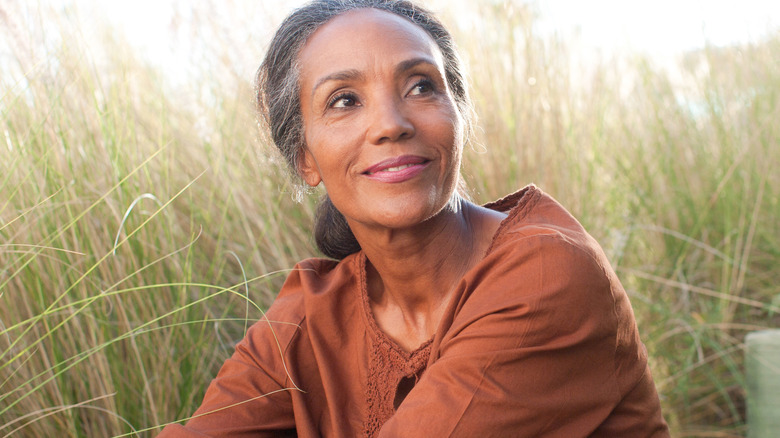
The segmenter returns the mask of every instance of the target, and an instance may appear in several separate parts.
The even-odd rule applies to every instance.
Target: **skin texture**
[[[368,258],[368,289],[373,313],[379,327],[405,349],[413,350],[433,335],[457,281],[481,259],[504,215],[463,201],[450,203],[458,181],[463,141],[462,125],[455,102],[446,84],[441,54],[435,43],[425,31],[402,17],[374,9],[362,9],[342,14],[324,25],[313,34],[299,54],[301,99],[306,145],[299,168],[306,183],[313,186],[323,183],[334,205],[342,212]]]
[[[323,183],[336,208],[342,212],[364,251],[340,260],[308,259],[295,266],[264,318],[251,326],[208,389],[202,405],[186,426],[169,425],[163,436],[377,436],[669,437],[628,297],[599,245],[561,205],[533,185],[489,205],[490,211],[453,197],[461,155],[461,125],[453,98],[444,81],[440,52],[424,31],[402,17],[365,8],[334,17],[311,35],[298,57],[301,110],[306,147],[297,163],[303,177],[312,187]],[[418,347],[435,333],[425,350]],[[393,346],[377,328],[397,343]]]

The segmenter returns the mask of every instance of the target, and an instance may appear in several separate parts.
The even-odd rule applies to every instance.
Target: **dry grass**
[[[250,78],[235,74],[235,42],[209,40],[198,82],[189,89],[172,85],[121,42],[105,34],[98,54],[66,20],[58,24],[69,44],[41,40],[14,21],[14,11],[1,10],[12,55],[0,61],[8,75],[1,76],[0,185],[0,436],[117,436],[143,430],[188,416],[199,402],[205,387],[248,323],[257,320],[285,277],[283,271],[314,252],[309,233],[313,199],[295,205],[282,169],[255,127]],[[674,78],[645,58],[610,58],[586,69],[574,64],[567,42],[536,36],[531,10],[499,4],[473,12],[481,19],[454,29],[468,63],[481,126],[463,169],[475,200],[487,201],[534,181],[567,205],[605,247],[631,296],[667,415],[677,436],[741,436],[745,432],[742,342],[747,331],[779,326],[776,264],[780,257],[780,177],[774,170],[780,163],[780,104],[780,34],[760,45],[705,50],[685,56]]]

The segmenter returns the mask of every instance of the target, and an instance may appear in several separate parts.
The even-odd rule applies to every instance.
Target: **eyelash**
[[[413,90],[419,87],[424,86],[428,88],[429,89],[425,91],[421,91],[421,93],[430,92],[435,91],[435,87],[434,82],[427,78],[423,78],[418,81],[412,86],[412,90]]]
[[[350,92],[341,92],[331,98],[327,104],[328,108],[333,108],[340,101],[344,99],[349,99],[353,101],[353,105],[347,105],[352,107],[358,100],[354,93]],[[431,92],[435,91],[435,86],[432,80],[424,78],[417,81],[412,87],[410,91],[415,89],[419,87],[426,87],[429,89],[419,92],[422,94],[427,92]]]
[[[336,103],[343,99],[349,99],[353,101],[353,102],[357,102],[357,98],[356,97],[353,93],[349,92],[341,92],[336,95],[332,98],[330,100],[328,103],[328,108],[333,108]]]

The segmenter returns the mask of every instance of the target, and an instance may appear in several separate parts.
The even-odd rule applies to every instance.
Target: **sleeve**
[[[292,404],[291,391],[298,391],[288,373],[288,364],[285,360],[284,348],[301,330],[296,324],[270,322],[264,319],[251,326],[245,337],[237,346],[234,353],[223,365],[217,376],[208,387],[202,404],[185,425],[172,424],[163,429],[159,438],[190,437],[267,437],[296,436]]]
[[[524,437],[580,437],[592,435],[632,388],[622,386],[642,379],[646,366],[646,358],[639,342],[634,320],[625,293],[603,257],[588,247],[572,243],[564,237],[543,235],[526,237],[498,249],[488,257],[489,267],[467,279],[466,290],[446,323],[451,324],[438,347],[438,355],[380,433],[380,437],[473,437],[511,436]],[[651,436],[638,430],[625,436]],[[651,396],[658,404],[654,386]]]

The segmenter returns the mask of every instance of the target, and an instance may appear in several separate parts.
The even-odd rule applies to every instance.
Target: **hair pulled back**
[[[446,81],[455,101],[467,134],[471,132],[472,108],[461,63],[451,36],[440,21],[429,11],[407,0],[315,0],[292,12],[282,23],[276,32],[256,76],[256,89],[257,107],[276,145],[292,172],[293,179],[299,187],[303,187],[299,169],[300,160],[305,143],[300,98],[298,57],[302,48],[310,36],[324,24],[336,16],[352,10],[370,8],[386,11],[408,19],[426,31],[436,43],[443,56]],[[325,194],[317,210],[314,229],[316,245],[327,256],[340,260],[352,253],[359,251],[360,247],[345,219]]]

